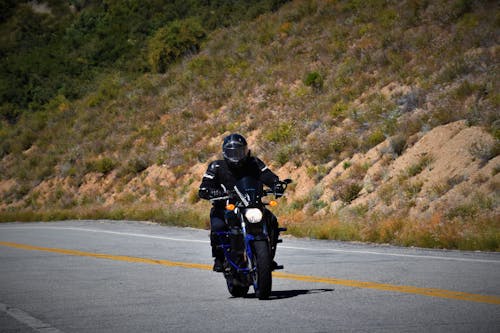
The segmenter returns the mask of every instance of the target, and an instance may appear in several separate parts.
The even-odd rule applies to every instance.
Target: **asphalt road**
[[[289,238],[278,249],[277,260],[286,269],[275,275],[271,300],[260,301],[253,296],[253,289],[247,298],[232,298],[227,291],[222,275],[210,271],[211,261],[207,231],[160,226],[153,223],[96,221],[70,221],[50,223],[0,223],[0,332],[303,332],[500,332],[500,253],[444,251]]]

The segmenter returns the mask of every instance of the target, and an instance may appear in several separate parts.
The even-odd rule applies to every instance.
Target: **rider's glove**
[[[280,197],[283,196],[285,188],[281,182],[278,182],[273,185],[272,189],[276,197]]]
[[[227,194],[225,192],[223,189],[213,188],[212,189],[208,189],[210,198],[212,198],[210,199],[222,197]]]
[[[236,191],[232,190],[229,190],[224,194],[228,196],[230,200],[233,200],[239,198],[239,197]]]
[[[225,193],[222,189],[214,188],[200,188],[199,193],[199,197],[201,198],[210,200],[211,199],[221,197],[225,195]]]

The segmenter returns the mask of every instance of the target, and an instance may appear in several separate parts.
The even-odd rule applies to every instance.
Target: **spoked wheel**
[[[272,264],[269,250],[268,241],[256,241],[253,243],[254,247],[254,258],[256,265],[256,274],[254,274],[254,284],[256,296],[261,300],[268,299],[271,293],[272,283]]]

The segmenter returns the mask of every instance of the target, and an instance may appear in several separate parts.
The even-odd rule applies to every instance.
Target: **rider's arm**
[[[260,172],[260,180],[266,185],[271,188],[277,183],[279,183],[279,177],[267,167],[263,161],[257,158],[255,158],[258,168],[259,166]]]
[[[257,164],[260,168],[261,172],[260,180],[266,185],[272,189],[275,195],[275,196],[279,197],[283,195],[285,189],[283,185],[278,176],[274,173],[266,166],[264,162],[257,158],[256,157]]]
[[[207,170],[203,176],[202,181],[200,185],[198,194],[200,198],[204,199],[209,200],[213,198],[222,196],[224,193],[219,181],[218,176],[219,162],[215,161],[210,163]]]

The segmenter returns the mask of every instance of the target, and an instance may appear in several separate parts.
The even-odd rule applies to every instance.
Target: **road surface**
[[[277,260],[286,269],[275,273],[273,281],[273,292],[270,300],[260,301],[254,297],[252,288],[247,298],[232,298],[227,291],[222,275],[210,271],[212,262],[207,230],[168,227],[150,223],[126,221],[67,221],[46,223],[0,223],[0,332],[313,332],[500,332],[500,253],[429,250],[303,239],[287,237],[278,249]]]

